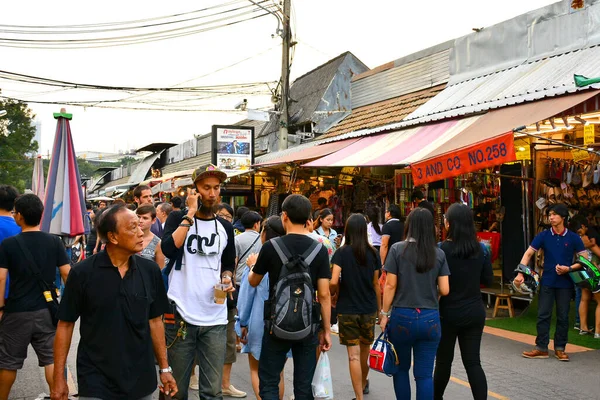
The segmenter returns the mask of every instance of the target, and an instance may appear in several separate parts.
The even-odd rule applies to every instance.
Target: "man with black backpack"
[[[39,365],[45,368],[45,375],[49,387],[53,387],[53,372],[54,368],[53,349],[56,328],[55,319],[50,310],[55,306],[53,295],[55,275],[57,266],[65,283],[70,270],[69,259],[62,241],[58,237],[41,231],[39,226],[44,208],[41,200],[35,194],[26,194],[19,197],[14,203],[14,220],[22,229],[21,233],[6,239],[0,245],[0,321],[0,400],[7,399],[17,375],[17,370],[21,369],[27,356],[27,350],[30,342],[38,357]],[[10,291],[8,297],[4,303],[5,281],[10,272]]]
[[[284,367],[287,352],[291,349],[294,363],[294,394],[296,399],[313,399],[311,385],[317,362],[316,352],[319,341],[323,351],[327,351],[331,348],[330,325],[330,312],[331,308],[329,286],[331,275],[327,251],[323,245],[310,237],[306,228],[312,209],[311,203],[306,197],[299,195],[289,195],[283,203],[281,219],[287,235],[264,243],[256,263],[248,278],[251,285],[256,287],[267,273],[269,278],[269,299],[265,303],[265,332],[263,339],[259,367],[260,395],[263,400],[278,400],[280,375]],[[315,301],[318,292],[319,304]]]

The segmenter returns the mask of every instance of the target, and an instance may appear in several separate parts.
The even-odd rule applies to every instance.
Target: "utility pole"
[[[290,22],[290,18],[291,0],[283,0],[283,29],[282,36],[283,40],[282,51],[281,89],[281,102],[279,136],[278,135],[279,150],[284,150],[288,148],[288,132],[289,112],[288,108],[289,92],[289,71],[291,35]]]

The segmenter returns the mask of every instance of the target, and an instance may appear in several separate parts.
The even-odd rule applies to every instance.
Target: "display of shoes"
[[[339,330],[337,322],[336,324],[331,325],[331,332],[337,334],[339,334]]]
[[[228,388],[223,388],[222,391],[222,395],[225,396],[237,398],[245,398],[247,395],[247,393],[239,390],[237,389],[231,384]]]

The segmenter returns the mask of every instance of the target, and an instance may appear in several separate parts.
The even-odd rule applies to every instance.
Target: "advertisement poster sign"
[[[212,158],[212,163],[225,172],[231,174],[249,169],[254,161],[253,157],[254,151],[254,127],[212,125],[212,145],[213,149]]]

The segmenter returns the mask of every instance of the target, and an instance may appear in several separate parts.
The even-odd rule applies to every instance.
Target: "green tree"
[[[39,148],[37,142],[33,141],[35,134],[35,127],[32,125],[33,115],[27,104],[11,100],[0,100],[0,110],[6,110],[7,114],[3,117],[0,117],[0,183],[13,185],[22,192],[26,187],[26,182],[30,182],[33,168],[33,161],[30,156]]]

